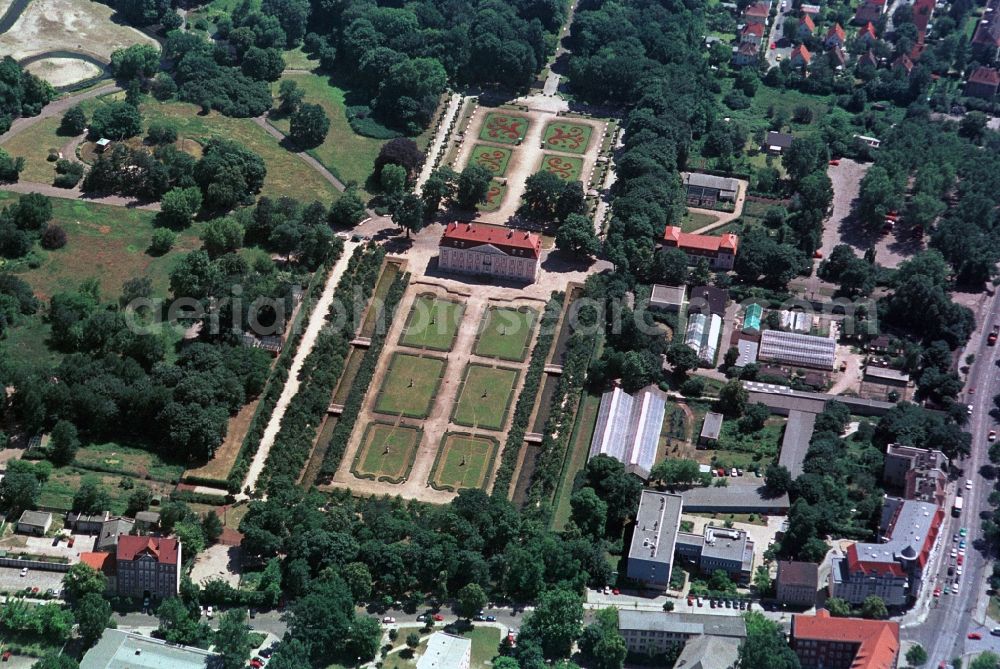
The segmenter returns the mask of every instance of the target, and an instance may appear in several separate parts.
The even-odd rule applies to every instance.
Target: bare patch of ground
[[[25,69],[56,87],[63,87],[100,76],[102,69],[91,63],[82,60],[71,58],[47,58],[30,63]]]

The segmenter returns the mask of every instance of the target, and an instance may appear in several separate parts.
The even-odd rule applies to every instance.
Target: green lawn
[[[475,164],[487,168],[495,177],[503,176],[507,170],[508,164],[512,154],[512,149],[478,144],[473,147],[470,164]]]
[[[110,510],[115,516],[124,513],[128,498],[133,488],[121,484],[127,480],[132,486],[139,485],[145,486],[155,493],[166,497],[173,489],[174,485],[153,481],[143,481],[119,474],[97,473],[73,466],[55,468],[47,481],[42,485],[39,501],[40,506],[69,511],[72,507],[73,497],[84,482],[90,481],[97,485],[99,489],[107,493],[110,499]]]
[[[369,424],[365,433],[363,445],[356,458],[352,469],[356,475],[372,477],[377,480],[386,479],[397,482],[405,478],[408,474],[423,433],[414,428],[377,423]]]
[[[499,430],[503,427],[509,406],[511,395],[517,382],[518,372],[510,369],[489,367],[473,364],[467,366],[460,393],[453,411],[452,420],[455,424],[477,428]]]
[[[328,76],[319,74],[296,72],[285,74],[283,78],[295,81],[305,93],[304,101],[321,105],[330,120],[330,129],[323,144],[308,152],[345,183],[353,181],[363,187],[374,169],[374,162],[384,141],[358,135],[350,128],[345,111],[345,97],[349,92],[332,84]],[[273,124],[287,134],[289,130],[288,118],[272,118]],[[280,82],[275,82],[274,91],[276,96]]]
[[[507,191],[507,185],[495,180],[492,183],[488,192],[486,202],[477,205],[478,211],[486,213],[496,211],[500,208]]]
[[[564,152],[582,154],[587,151],[592,132],[591,126],[583,124],[572,123],[563,121],[556,121],[551,123],[546,127],[543,139],[544,148]]]
[[[419,348],[426,348],[441,351],[447,351],[451,349],[464,313],[464,305],[458,302],[441,299],[432,295],[421,295],[415,301],[408,317],[404,331],[399,344]]]
[[[490,307],[485,313],[481,331],[477,340],[474,351],[476,355],[498,358],[513,361],[524,361],[538,315],[536,310],[528,308],[515,309],[503,307]]]
[[[426,418],[430,411],[433,400],[436,394],[445,363],[443,359],[432,357],[419,357],[412,355],[396,353],[392,359],[376,403],[375,412],[393,415],[402,415],[414,418]]]
[[[498,443],[495,439],[461,434],[447,434],[442,440],[441,449],[432,476],[432,480],[436,487],[457,490],[465,488],[481,488],[485,486],[498,448]]]
[[[573,483],[576,475],[586,464],[601,402],[601,395],[588,394],[583,395],[577,414],[576,421],[570,443],[570,450],[562,474],[556,496],[552,525],[556,531],[562,531],[571,514],[570,500],[573,490]]]
[[[719,221],[717,217],[711,215],[698,212],[687,211],[682,219],[681,224],[682,231],[687,232],[691,232],[716,222]]]
[[[500,630],[492,627],[474,627],[460,633],[461,636],[472,639],[471,659],[470,669],[490,669],[493,659],[497,656],[500,642]],[[428,636],[424,636],[415,652],[395,652],[388,655],[382,664],[385,669],[415,669],[418,657],[426,651]],[[326,669],[343,669],[337,665],[332,665]]]
[[[498,112],[490,112],[486,117],[480,130],[479,139],[486,141],[504,144],[519,144],[524,139],[530,123],[527,118],[513,114]]]
[[[166,121],[176,125],[181,136],[196,139],[203,142],[215,137],[225,138],[251,148],[262,157],[267,167],[267,174],[261,194],[272,197],[291,197],[307,203],[317,200],[328,206],[340,193],[324,178],[296,155],[282,147],[279,142],[251,119],[226,117],[214,111],[206,115],[201,115],[196,105],[178,102],[159,102],[148,98],[141,107],[147,125],[154,121]]]
[[[116,473],[142,479],[149,479],[171,483],[179,481],[184,469],[183,465],[164,462],[160,457],[153,452],[109,442],[104,444],[94,444],[80,448],[76,455],[74,465],[80,468],[110,473]]]
[[[550,154],[545,154],[542,159],[541,169],[554,174],[564,181],[578,181],[581,177],[583,162],[582,158],[572,157],[567,157]]]
[[[782,431],[785,420],[777,418],[768,418],[763,429],[756,432],[746,434],[739,431],[737,420],[724,421],[718,444],[718,450],[746,452],[772,457],[777,455]]]
[[[1,148],[16,157],[24,157],[26,162],[24,171],[20,175],[20,180],[51,184],[55,176],[55,162],[48,162],[47,157],[50,149],[59,150],[71,138],[58,135],[57,130],[61,122],[61,116],[53,116],[37,122],[24,131],[4,142]]]

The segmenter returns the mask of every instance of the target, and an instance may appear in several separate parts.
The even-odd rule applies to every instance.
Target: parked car
[[[9,650],[5,650],[7,651],[4,651],[2,657],[2,661],[5,662],[9,661],[13,653]]]
[[[971,490],[973,486],[973,483],[971,479],[966,479],[965,486],[966,490]]]
[[[23,567],[20,571],[20,577],[24,577],[27,576],[28,572],[28,568],[27,567]]]
[[[1000,636],[1000,627],[994,627],[990,632],[991,635],[996,636]]]
[[[396,621],[395,617],[389,616],[384,616],[382,620],[383,624],[394,624]]]
[[[997,436],[997,432],[994,430],[990,430],[988,434],[988,441],[992,442],[996,441]]]
[[[496,616],[491,615],[487,615],[486,617],[485,615],[485,621],[488,622],[496,622],[497,619]]]
[[[443,615],[439,613],[435,613],[433,616],[433,620],[439,622],[444,620],[444,616]]]
[[[982,639],[982,635],[980,633],[976,632],[971,632],[967,635],[968,639],[975,640],[980,640]]]
[[[207,606],[206,611],[206,616],[208,619],[212,619],[214,614],[212,606]]]

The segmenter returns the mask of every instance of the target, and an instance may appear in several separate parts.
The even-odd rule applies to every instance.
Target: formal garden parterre
[[[459,432],[448,432],[443,437],[438,451],[430,481],[431,486],[437,489],[456,491],[465,488],[483,488],[487,485],[499,448],[499,442],[495,437]]]
[[[547,126],[543,137],[543,145],[545,149],[577,154],[585,154],[589,146],[592,130],[591,125],[562,121],[554,121]]]
[[[527,133],[530,123],[528,119],[522,116],[501,112],[491,112],[486,116],[478,137],[484,141],[506,144],[519,145]]]
[[[445,361],[440,358],[428,356],[419,356],[397,352],[393,356],[384,381],[376,399],[374,412],[390,415],[399,415],[417,419],[426,418],[429,414],[445,368]]]
[[[521,362],[525,359],[538,316],[538,311],[527,307],[512,308],[491,306],[485,312],[480,332],[475,344],[474,351],[476,355],[517,362]]]
[[[402,482],[408,476],[424,433],[420,428],[377,422],[367,426],[361,445],[352,467],[352,472],[360,478],[368,478],[395,484]]]
[[[540,170],[554,174],[561,179],[565,181],[580,181],[583,168],[583,159],[578,157],[570,157],[552,154],[544,154],[542,160]]]
[[[506,194],[508,189],[507,185],[495,179],[488,190],[485,202],[478,205],[477,210],[484,213],[493,212],[499,210]]]
[[[453,424],[483,429],[501,430],[505,422],[512,394],[518,379],[518,370],[474,364],[469,364],[466,368],[462,383],[452,413]]]
[[[501,177],[506,173],[509,162],[513,152],[510,148],[492,146],[480,144],[476,144],[473,148],[472,155],[470,162],[477,165],[484,167],[488,170],[496,177]]]
[[[400,344],[405,346],[443,351],[451,350],[464,314],[464,305],[458,302],[440,298],[430,292],[418,296],[414,301],[404,331],[400,338]]]

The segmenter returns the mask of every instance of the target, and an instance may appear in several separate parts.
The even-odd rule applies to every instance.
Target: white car
[[[973,406],[972,404],[968,404],[967,407],[967,415],[972,415],[973,413]]]
[[[997,437],[997,432],[994,430],[990,430],[988,434],[988,441],[992,442],[996,441]]]
[[[961,577],[963,573],[963,569],[960,565],[956,570],[956,575],[959,577]]]
[[[393,617],[389,616],[385,616],[381,621],[385,624],[394,624],[397,620]]]
[[[24,577],[28,575],[28,569],[29,568],[25,567],[20,570],[20,577]]]
[[[965,486],[966,490],[971,490],[973,486],[973,483],[971,479],[966,479]]]
[[[952,549],[950,553],[950,557],[953,559],[957,558],[958,553],[957,552],[955,549]]]

